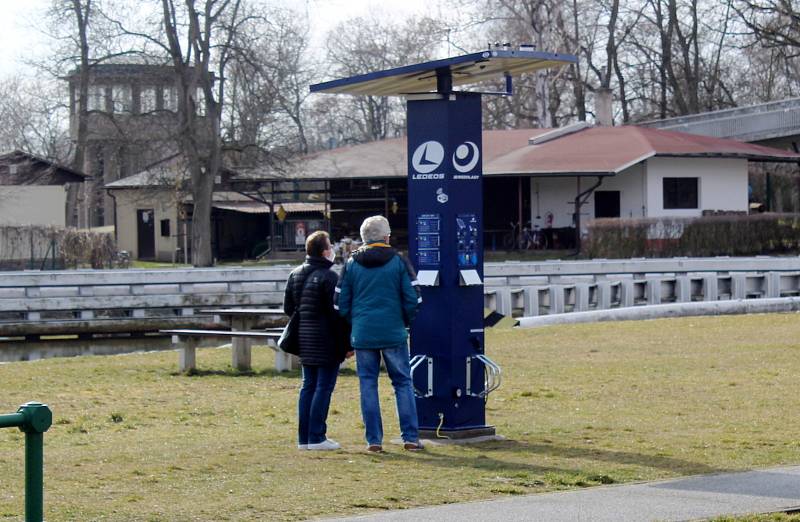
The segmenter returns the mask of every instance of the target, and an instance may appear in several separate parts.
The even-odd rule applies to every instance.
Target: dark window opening
[[[168,219],[162,219],[160,222],[160,233],[162,237],[170,237],[170,220]]]
[[[698,196],[699,178],[663,178],[663,191],[664,209],[695,209],[699,208],[698,202],[699,200]]]
[[[595,201],[595,218],[616,218],[620,217],[620,191],[597,191],[594,193]]]

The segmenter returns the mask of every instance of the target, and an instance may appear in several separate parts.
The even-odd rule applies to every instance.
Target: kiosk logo
[[[448,195],[444,192],[442,187],[438,188],[436,192],[437,196],[437,201],[442,204],[446,203],[449,199]]]
[[[469,172],[475,168],[480,158],[480,153],[478,147],[474,142],[467,141],[458,146],[452,157],[452,162],[455,170],[462,174]]]
[[[412,165],[415,171],[421,174],[427,174],[432,172],[440,166],[444,159],[444,148],[438,141],[426,141],[417,147],[412,156]],[[422,177],[419,178],[415,176],[415,179],[426,179]],[[438,179],[433,177],[428,179]]]

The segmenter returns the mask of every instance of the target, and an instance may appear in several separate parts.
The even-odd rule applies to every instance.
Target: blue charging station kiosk
[[[495,435],[495,428],[485,422],[485,403],[488,395],[500,385],[501,369],[485,354],[483,299],[482,133],[481,98],[483,94],[512,95],[512,75],[576,62],[575,56],[528,50],[512,50],[503,48],[423,63],[312,85],[311,92],[383,96],[402,96],[407,98],[409,257],[417,273],[423,301],[419,312],[411,327],[411,364],[416,396],[421,438],[443,437],[464,439]],[[454,87],[500,77],[505,77],[506,91],[498,93],[455,91]]]

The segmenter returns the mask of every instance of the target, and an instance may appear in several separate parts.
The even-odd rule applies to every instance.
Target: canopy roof
[[[311,85],[309,90],[313,93],[328,93],[385,96],[435,92],[437,88],[437,75],[449,73],[452,77],[452,85],[457,86],[475,83],[505,75],[515,75],[576,62],[576,58],[572,55],[522,50],[490,50],[460,56],[405,66]]]

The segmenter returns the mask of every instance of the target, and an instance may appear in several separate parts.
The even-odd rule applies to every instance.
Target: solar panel
[[[472,84],[508,74],[512,76],[541,69],[561,66],[565,64],[577,62],[576,56],[566,54],[560,54],[537,51],[503,50],[490,50],[482,52],[390,69],[311,85],[309,90],[313,93],[325,93],[386,96],[436,92],[437,88],[437,71],[451,73],[453,86]]]

